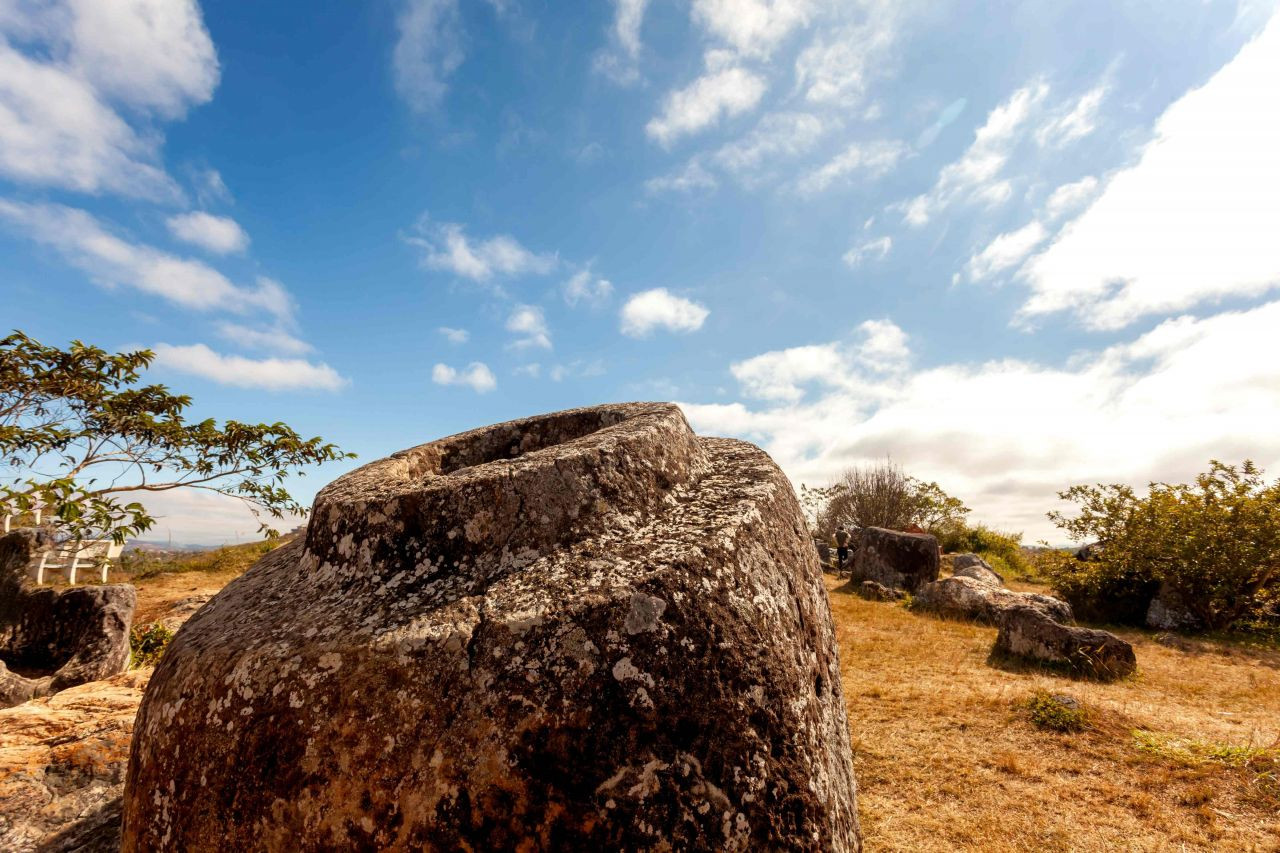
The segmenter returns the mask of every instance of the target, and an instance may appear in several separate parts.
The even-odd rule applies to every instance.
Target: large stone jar
[[[527,850],[859,849],[852,758],[831,618],[814,549],[789,482],[764,452],[741,441],[695,437],[675,405],[621,404],[573,410],[483,428],[406,450],[341,477],[319,493],[305,539],[271,552],[184,625],[155,673],[139,712],[124,801],[125,850],[511,849]]]

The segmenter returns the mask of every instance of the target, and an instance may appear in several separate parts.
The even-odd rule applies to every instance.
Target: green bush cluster
[[[1193,484],[1151,483],[1144,497],[1125,485],[1075,486],[1059,496],[1078,505],[1077,515],[1050,513],[1050,518],[1075,540],[1098,542],[1086,560],[1063,555],[1045,564],[1049,579],[1084,619],[1110,615],[1102,621],[1142,622],[1146,604],[1162,585],[1205,629],[1216,630],[1252,620],[1278,618],[1277,602],[1280,597],[1280,482],[1266,483],[1261,470],[1247,460],[1238,467],[1212,460],[1208,471],[1198,476]]]
[[[1004,533],[981,524],[973,525],[961,525],[939,536],[939,544],[946,553],[973,553],[979,555],[998,573],[1005,577],[1025,577],[1031,575],[1031,567],[1023,553],[1021,543],[1021,534]]]
[[[1079,732],[1090,726],[1090,716],[1087,708],[1080,702],[1072,697],[1060,694],[1053,694],[1039,689],[1024,704],[1029,719],[1037,728],[1062,733]]]
[[[175,633],[161,623],[157,622],[142,626],[134,626],[131,632],[130,639],[133,669],[155,665],[163,655]]]

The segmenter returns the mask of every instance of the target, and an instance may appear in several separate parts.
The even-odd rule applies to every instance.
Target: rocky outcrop
[[[820,564],[825,569],[830,566],[832,554],[830,545],[826,542],[819,540],[815,540],[815,546]]]
[[[118,851],[120,842],[120,803],[135,715],[150,670],[139,670],[63,690],[57,694],[0,711],[0,850],[22,853],[26,851]]]
[[[905,533],[868,526],[861,531],[859,546],[853,558],[852,578],[857,581],[872,580],[892,588],[901,589],[913,593],[925,584],[938,579],[940,558],[937,540],[932,535]]]
[[[976,554],[967,553],[951,556],[952,576],[957,577],[968,577],[979,581],[997,586],[1004,586],[1004,579],[985,560]]]
[[[182,598],[174,603],[155,621],[174,633],[202,608],[213,597],[213,593],[203,593]]]
[[[833,628],[814,548],[789,481],[763,452],[743,442],[695,437],[675,406],[624,404],[564,412],[485,428],[404,451],[340,478],[319,493],[305,539],[274,551],[223,590],[182,628],[157,668],[140,710],[124,803],[124,850],[467,849],[859,849],[854,780]]]
[[[136,590],[127,584],[76,587],[59,592],[48,587],[32,588],[26,577],[26,566],[41,547],[47,546],[34,531],[22,530],[0,537],[0,707],[7,707],[77,685],[122,673],[129,661],[129,633],[136,604]]]
[[[1150,628],[1163,631],[1176,631],[1191,632],[1203,630],[1204,626],[1201,620],[1186,607],[1181,598],[1168,583],[1161,583],[1157,593],[1150,603],[1145,616],[1145,625]]]
[[[1071,672],[1103,680],[1109,680],[1129,675],[1136,667],[1136,657],[1130,644],[1109,632],[1060,624],[1041,610],[1026,603],[1003,609],[999,618],[999,629],[993,652],[995,656],[1013,656],[1063,668]]]
[[[1043,594],[1017,592],[966,576],[958,577],[954,576],[923,585],[911,601],[913,608],[951,618],[966,619],[997,624],[1003,611],[1013,607],[1030,607],[1059,622],[1068,623],[1073,621],[1071,608],[1066,602]]]
[[[908,595],[901,590],[890,588],[875,581],[866,580],[858,584],[857,591],[860,596],[868,600],[886,602],[901,601]]]

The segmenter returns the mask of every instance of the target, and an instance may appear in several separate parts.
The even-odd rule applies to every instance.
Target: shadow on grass
[[[1138,672],[1118,676],[1096,668],[1089,663],[1074,665],[1056,662],[1036,661],[1005,653],[993,649],[986,660],[988,666],[1013,674],[1027,674],[1048,675],[1097,683],[1112,683],[1133,680]]]

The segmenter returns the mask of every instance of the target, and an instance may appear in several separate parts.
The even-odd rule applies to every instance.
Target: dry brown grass
[[[1011,671],[987,664],[996,629],[911,613],[899,605],[869,602],[835,588],[841,583],[829,578],[859,783],[859,804],[867,850],[944,850],[1023,851],[1068,850],[1280,850],[1280,649],[1244,648],[1220,641],[1191,641],[1178,648],[1163,647],[1142,631],[1117,631],[1135,646],[1140,670],[1133,678],[1111,684],[1077,681],[1039,670]],[[1039,730],[1031,723],[1024,703],[1037,690],[1074,695],[1091,713],[1091,728],[1072,735]]]

